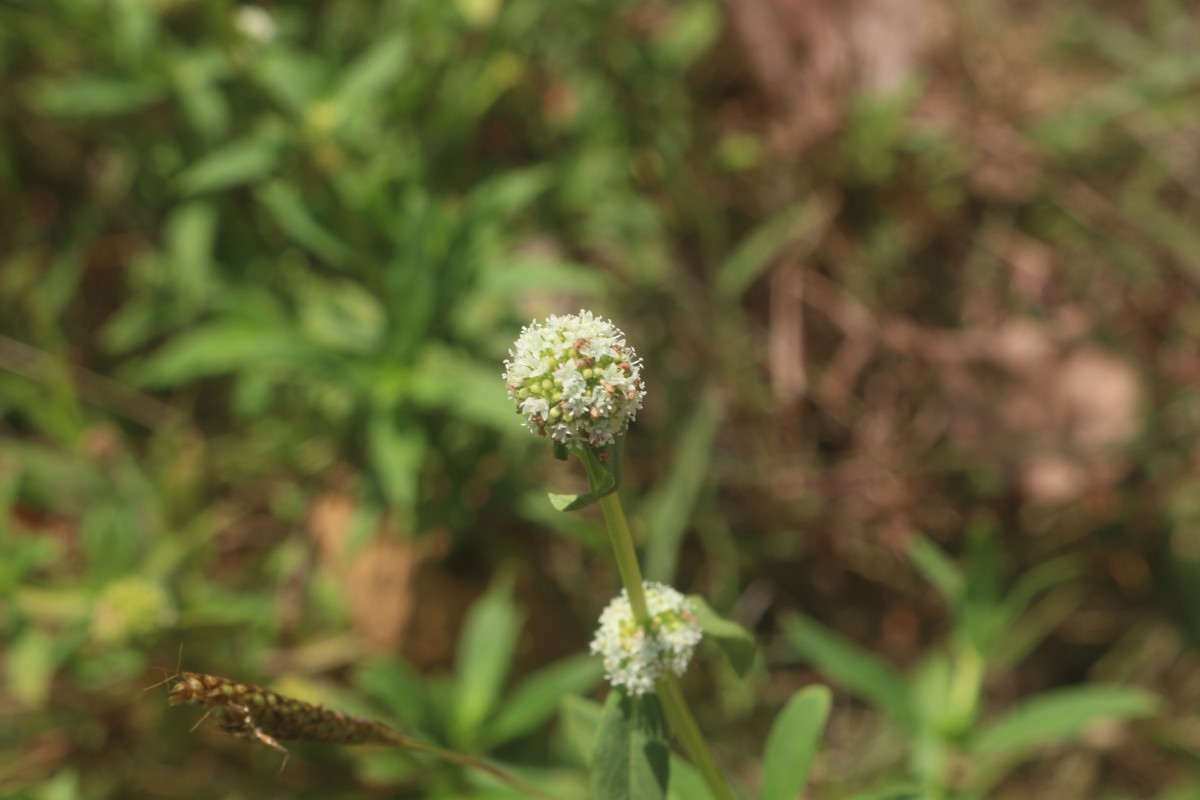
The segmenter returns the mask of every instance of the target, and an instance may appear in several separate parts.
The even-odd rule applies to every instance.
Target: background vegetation
[[[648,575],[697,593],[756,633],[765,647],[748,686],[714,655],[685,682],[719,758],[747,793],[758,789],[769,723],[795,689],[822,680],[835,688],[834,707],[811,778],[810,797],[1184,798],[1198,796],[1200,581],[1200,62],[1196,12],[1184,3],[862,1],[852,4],[671,0],[235,3],[224,0],[8,0],[0,15],[0,792],[27,798],[505,796],[462,771],[376,749],[298,747],[281,775],[278,754],[205,731],[147,687],[176,666],[228,675],[393,723],[428,739],[499,760],[567,798],[579,790],[594,706],[561,695],[602,696],[598,666],[581,654],[617,582],[595,514],[555,515],[543,491],[580,488],[521,427],[504,397],[499,363],[524,321],[585,306],[616,320],[644,358],[650,398],[627,443],[625,499],[639,528]]]

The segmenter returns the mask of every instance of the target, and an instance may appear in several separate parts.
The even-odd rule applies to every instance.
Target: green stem
[[[641,624],[649,623],[649,614],[645,595],[642,575],[633,542],[618,494],[614,492],[599,499],[603,511],[623,585],[626,590],[636,620]]]
[[[669,672],[657,682],[658,693],[671,728],[688,758],[700,772],[716,800],[734,800],[734,795],[722,775],[689,709],[675,676]],[[643,625],[648,623],[649,617],[642,576],[633,541],[618,493],[614,491],[599,498],[620,574],[636,620]],[[595,474],[584,457],[592,490],[597,491],[602,476]]]
[[[615,491],[600,498],[600,506],[604,513],[604,521],[608,528],[608,541],[612,541],[612,552],[617,558],[617,569],[620,573],[620,582],[625,586],[625,594],[629,596],[630,608],[634,609],[634,618],[643,625],[650,620],[650,610],[646,603],[646,590],[642,586],[642,567],[637,565],[637,552],[634,548],[634,537],[629,532],[629,523],[625,521],[625,512],[620,505],[620,497]],[[593,492],[599,492],[605,477],[604,468],[592,453],[581,453],[580,458],[588,472],[588,485]]]
[[[658,694],[671,728],[689,759],[701,774],[713,796],[719,800],[734,800],[734,796],[725,781],[690,711],[675,675],[668,672],[657,683]]]
[[[539,800],[555,800],[554,797],[495,767],[481,760],[432,744],[411,739],[407,737],[401,737],[402,741],[396,742],[406,748],[425,752],[442,759],[484,772],[494,777],[510,787]]]

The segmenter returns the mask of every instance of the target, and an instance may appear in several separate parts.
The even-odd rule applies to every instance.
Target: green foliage
[[[600,717],[596,734],[593,769],[592,791],[597,800],[655,800],[666,797],[669,769],[669,749],[667,741],[667,723],[657,696],[651,693],[635,698],[618,688],[611,691]]]
[[[803,794],[832,702],[832,695],[826,687],[814,686],[797,692],[782,709],[773,724],[767,740],[762,762],[763,777],[759,800],[787,800]]]
[[[1062,562],[1046,561],[1017,578],[1006,591],[995,537],[981,527],[971,537],[970,556],[962,569],[930,542],[918,537],[908,550],[914,564],[947,601],[956,622],[944,652],[929,652],[913,676],[907,679],[868,651],[812,620],[793,614],[783,622],[786,641],[833,683],[866,700],[909,737],[908,770],[935,797],[949,791],[965,791],[970,796],[983,795],[993,783],[1048,744],[1078,741],[1095,723],[1105,720],[1130,720],[1154,715],[1160,698],[1142,688],[1114,686],[1081,686],[1045,692],[1020,702],[985,724],[979,718],[984,710],[986,669],[1011,664],[1036,644],[1037,634],[1018,636],[1028,620],[1031,603],[1077,576],[1078,570]],[[962,774],[955,776],[951,770],[952,757],[969,757]],[[1021,638],[1026,643],[1018,655],[1009,650],[1007,643]]]
[[[725,655],[700,659],[682,685],[722,767],[743,796],[849,798],[1194,797],[1195,644],[1200,640],[1200,488],[1196,481],[1199,190],[1194,143],[1200,73],[1186,4],[954,4],[931,17],[932,42],[834,3],[793,25],[769,24],[775,51],[748,37],[738,4],[699,0],[246,3],[227,0],[21,0],[0,5],[0,795],[36,798],[164,797],[199,797],[392,795],[513,798],[512,791],[449,766],[387,754],[301,749],[281,776],[277,761],[165,717],[156,681],[181,666],[306,687],[312,701],[386,718],[433,741],[500,762],[557,797],[586,796],[601,707],[590,701],[602,668],[581,651],[614,582],[594,514],[548,515],[540,454],[505,402],[498,364],[522,322],[584,305],[619,320],[645,360],[650,397],[628,440],[621,484],[649,578],[705,594],[705,631]],[[384,608],[396,596],[446,640],[426,652],[397,635],[379,652],[355,595]],[[1063,385],[1073,357],[1101,352],[1129,367],[1137,401],[1124,413],[1090,414],[1119,395],[1101,373]],[[615,782],[662,797],[662,760],[634,762],[632,715],[615,728]],[[414,548],[375,583],[342,569],[378,535]],[[667,798],[711,797],[695,768],[671,754]],[[331,497],[349,507],[345,541],[326,542],[312,520]],[[885,55],[912,52],[918,62],[907,73]],[[557,495],[558,506],[584,506],[591,495]],[[789,54],[775,76],[761,54]]]
[[[696,611],[699,623],[705,637],[716,641],[725,654],[738,677],[745,677],[753,665],[758,649],[757,643],[752,634],[739,625],[718,615],[703,597],[691,594],[688,598]]]
[[[514,740],[534,734],[557,713],[562,697],[590,690],[602,677],[602,667],[595,659],[581,655],[565,659],[534,671],[508,688],[508,680],[521,629],[522,616],[511,598],[511,579],[501,578],[471,607],[458,642],[456,668],[450,676],[424,678],[399,661],[383,660],[358,670],[357,684],[368,694],[376,698],[409,729],[422,732],[438,742],[463,752],[486,752]]]

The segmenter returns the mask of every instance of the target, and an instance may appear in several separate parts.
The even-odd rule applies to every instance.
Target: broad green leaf
[[[55,640],[37,628],[30,627],[13,639],[7,648],[6,663],[6,673],[8,692],[18,705],[30,709],[41,709],[49,698],[51,683],[58,665],[59,657],[56,653]]]
[[[869,701],[899,724],[910,729],[915,728],[917,720],[909,689],[899,675],[881,660],[846,639],[813,621],[797,614],[789,614],[783,620],[783,632],[787,641],[819,669],[826,678]]]
[[[229,103],[220,87],[220,81],[226,77],[229,66],[224,55],[215,50],[199,50],[194,55],[175,61],[171,70],[175,90],[184,114],[195,131],[207,142],[215,142],[227,137],[231,122],[231,111]]]
[[[377,408],[371,412],[368,424],[368,454],[375,478],[383,495],[391,507],[405,516],[406,529],[412,522],[412,516],[417,504],[421,471],[424,464],[427,445],[426,437],[421,428],[400,419],[396,412],[387,408]]]
[[[331,265],[343,267],[353,253],[350,247],[315,218],[296,189],[282,181],[272,181],[257,192],[256,197],[283,231],[297,243]]]
[[[395,84],[407,60],[410,48],[406,39],[401,35],[395,35],[381,39],[347,68],[334,95],[334,102],[347,112],[352,113]]]
[[[737,675],[744,678],[752,665],[757,651],[757,643],[753,635],[740,625],[721,616],[699,595],[689,595],[688,599],[694,608],[701,628],[705,636],[713,639],[724,651]]]
[[[302,118],[309,110],[319,91],[323,91],[326,85],[328,65],[318,54],[284,47],[272,47],[254,62],[251,72],[252,77],[272,100],[298,118]]]
[[[667,796],[668,800],[716,800],[713,795],[702,775],[686,761],[672,754],[670,761],[670,777]]]
[[[166,87],[160,83],[136,79],[88,76],[67,78],[43,82],[37,85],[34,92],[34,99],[37,106],[48,115],[61,118],[83,118],[114,115],[134,111],[160,99],[166,95]]]
[[[353,353],[366,353],[375,350],[383,339],[387,323],[386,312],[377,298],[356,283],[346,280],[316,281],[300,295],[298,312],[299,326],[307,339],[325,351]]]
[[[562,697],[559,704],[561,729],[563,736],[583,762],[590,767],[594,756],[594,745],[602,714],[603,707],[594,701],[575,695],[568,694]]]
[[[550,718],[558,708],[564,696],[590,692],[603,676],[603,663],[594,656],[581,654],[560,661],[531,674],[511,691],[495,716],[488,724],[482,738],[481,747],[488,749],[531,732]]]
[[[1155,800],[1197,800],[1200,796],[1200,780],[1195,780],[1185,779],[1182,783],[1167,789],[1158,794]]]
[[[519,428],[517,415],[513,403],[508,399],[492,365],[481,363],[467,354],[431,344],[423,349],[417,366],[413,369],[408,389],[414,402],[432,411],[448,411],[463,421],[481,425],[503,433],[510,433]]]
[[[763,779],[760,800],[792,800],[803,795],[807,777],[815,757],[832,701],[830,690],[823,686],[810,686],[794,694],[776,718],[767,739],[762,763]]]
[[[218,221],[216,209],[209,202],[193,201],[180,206],[171,213],[166,226],[167,259],[165,265],[171,270],[174,287],[186,301],[200,307],[206,303],[213,288],[213,252],[217,233]]]
[[[355,676],[355,683],[363,691],[381,701],[395,717],[409,729],[424,729],[428,724],[429,697],[428,692],[420,675],[410,666],[400,661],[388,659],[379,661],[359,669]]]
[[[543,166],[518,170],[511,170],[480,184],[472,191],[469,202],[471,210],[479,219],[500,222],[504,221],[525,208],[554,182],[553,175]]]
[[[509,575],[495,580],[486,594],[475,603],[467,616],[460,639],[456,658],[454,723],[452,733],[457,744],[466,745],[475,741],[485,720],[493,710],[510,670],[522,623],[522,617],[512,601],[512,580]]]
[[[199,327],[175,337],[142,362],[134,370],[136,382],[145,386],[174,386],[200,378],[233,372],[241,368],[252,366],[257,368],[286,360],[301,360],[305,350],[291,331],[284,327],[268,327],[258,323],[250,324],[232,321],[222,321]]]
[[[257,181],[271,174],[279,163],[281,151],[276,139],[270,136],[257,136],[236,141],[210,153],[185,170],[177,179],[180,190],[186,194],[194,194],[222,190]]]
[[[705,52],[722,30],[722,17],[719,6],[705,3],[681,6],[671,21],[655,38],[656,56],[673,69],[682,70]]]
[[[669,750],[667,742],[667,724],[657,697],[654,693],[632,698],[622,690],[614,689],[610,693],[603,710],[597,734],[593,764],[592,787],[594,800],[660,800],[666,796],[669,771]]]
[[[656,491],[646,502],[643,514],[649,533],[645,548],[645,571],[648,579],[669,583],[673,581],[680,545],[700,493],[709,474],[714,442],[722,420],[722,404],[719,391],[710,386],[702,395],[679,438],[671,469]]]
[[[1111,686],[1081,686],[1046,692],[1019,703],[994,722],[981,730],[972,743],[972,751],[979,755],[1019,756],[1042,745],[1076,739],[1091,724],[1104,719],[1125,719],[1152,716],[1160,705],[1158,696],[1139,688]]]
[[[926,581],[936,588],[946,602],[952,609],[956,607],[964,591],[964,578],[960,569],[939,547],[924,536],[916,536],[909,546],[907,553],[910,559]]]
[[[897,786],[871,791],[854,795],[848,800],[933,800],[943,796],[940,794],[936,794],[927,789],[916,786]]]
[[[480,276],[479,289],[483,296],[478,301],[504,300],[507,307],[509,298],[522,295],[532,290],[551,292],[570,292],[573,296],[591,298],[602,296],[609,283],[604,274],[585,264],[563,260],[519,254],[506,254],[504,258],[488,264]]]

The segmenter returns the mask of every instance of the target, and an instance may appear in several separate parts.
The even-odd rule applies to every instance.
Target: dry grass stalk
[[[380,722],[362,719],[270,691],[257,685],[238,682],[219,676],[187,672],[180,672],[163,682],[170,683],[167,700],[171,706],[189,704],[205,706],[207,712],[200,722],[211,716],[215,718],[221,731],[236,737],[254,741],[282,752],[285,756],[281,769],[286,765],[288,752],[281,742],[292,741],[334,744],[383,744],[421,751],[458,764],[487,773],[509,786],[536,798],[550,798],[546,794],[486,762],[410,738]]]

